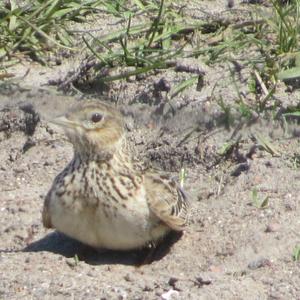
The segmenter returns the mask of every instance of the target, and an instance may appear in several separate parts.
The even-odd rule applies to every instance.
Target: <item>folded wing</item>
[[[182,189],[177,185],[175,181],[165,176],[161,176],[154,174],[145,174],[145,184],[148,204],[153,213],[167,225],[174,230],[178,231],[182,231],[187,224],[188,218],[188,202],[184,193]]]

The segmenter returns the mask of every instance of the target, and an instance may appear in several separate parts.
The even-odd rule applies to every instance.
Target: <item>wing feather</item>
[[[182,231],[187,224],[188,220],[188,215],[189,207],[188,202],[186,196],[181,188],[177,185],[175,181],[165,176],[145,174],[145,184],[148,204],[153,213],[167,225],[174,230],[178,231]]]

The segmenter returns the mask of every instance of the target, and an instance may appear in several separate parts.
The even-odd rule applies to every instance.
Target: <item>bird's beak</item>
[[[62,117],[58,117],[50,121],[52,123],[61,127],[68,128],[73,128],[77,125],[75,123],[64,116],[60,116]]]

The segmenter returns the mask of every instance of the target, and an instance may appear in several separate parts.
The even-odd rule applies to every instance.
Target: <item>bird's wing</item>
[[[183,191],[177,185],[175,181],[167,177],[154,174],[145,174],[145,184],[147,199],[148,204],[151,210],[154,214],[171,228],[177,231],[182,231],[187,224],[188,218],[188,202],[186,197]]]

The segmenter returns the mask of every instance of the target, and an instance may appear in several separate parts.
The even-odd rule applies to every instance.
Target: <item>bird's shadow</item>
[[[43,251],[50,252],[64,256],[67,258],[78,257],[79,261],[83,261],[91,265],[112,264],[118,264],[138,266],[146,264],[150,264],[154,261],[157,261],[161,259],[170,252],[172,245],[180,239],[183,233],[178,232],[171,232],[156,246],[151,248],[147,247],[139,250],[127,251],[98,250],[83,244],[60,233],[55,231],[32,243],[23,249],[23,252],[39,252]]]

